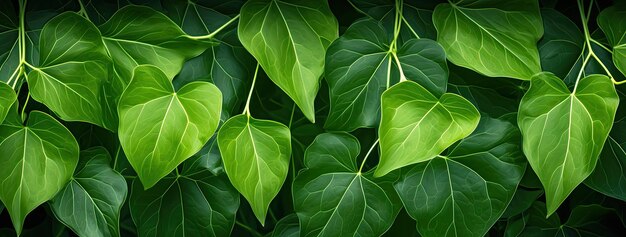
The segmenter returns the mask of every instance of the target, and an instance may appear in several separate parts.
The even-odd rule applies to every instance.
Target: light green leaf
[[[32,111],[25,126],[7,120],[0,128],[0,179],[0,200],[5,204],[18,235],[21,233],[25,217],[34,209],[41,204],[53,198],[69,181],[77,165],[79,154],[78,144],[70,132],[60,123],[51,116],[39,111]]]
[[[84,121],[110,129],[114,129],[115,118],[111,122],[112,114],[105,116],[108,110],[104,109],[102,86],[107,77],[108,59],[100,33],[96,27],[90,22],[76,13],[66,12],[51,19],[44,27],[41,33],[39,48],[40,54],[39,65],[28,74],[27,80],[31,95],[36,100],[44,104],[58,115],[62,119],[68,121]]]
[[[574,92],[570,92],[562,80],[550,73],[541,73],[532,78],[530,88],[522,99],[518,116],[518,123],[523,136],[523,146],[524,152],[532,168],[539,178],[546,192],[547,214],[551,215],[572,191],[577,186],[590,175],[596,165],[597,158],[612,126],[618,103],[618,97],[611,81],[608,77],[601,75],[590,75],[580,80]]]
[[[110,166],[111,158],[107,151],[102,147],[95,147],[82,151],[80,155],[80,161],[74,176],[64,189],[57,194],[55,198],[51,200],[50,206],[56,217],[75,232],[78,236],[120,236],[119,228],[120,212],[127,195],[127,185],[124,177],[115,171]]]
[[[319,80],[324,71],[324,56],[327,48],[338,35],[338,24],[328,5],[327,1],[309,0],[253,0],[247,2],[241,9],[241,15],[238,31],[239,38],[244,47],[255,57],[271,80],[290,96],[311,122],[315,121],[314,101],[319,88]]]
[[[132,192],[129,200],[130,212],[137,229],[139,236],[161,236],[165,237],[176,236],[229,236],[235,222],[235,217],[239,204],[239,195],[224,176],[214,176],[207,170],[189,173],[184,172],[177,176],[171,175],[164,178],[149,190],[144,190],[141,184],[135,180],[132,185]]]
[[[537,0],[516,0],[510,1],[488,0],[472,0],[468,1],[454,0],[449,3],[444,3],[437,6],[433,14],[433,21],[438,33],[437,41],[442,45],[446,52],[449,60],[454,64],[471,69],[485,75],[492,77],[508,77],[525,80],[529,80],[534,74],[541,71],[539,56],[536,45],[543,33],[543,28]]]
[[[420,163],[407,170],[403,170],[403,177],[394,185],[407,211],[411,217],[417,220],[417,229],[422,236],[484,236],[491,227],[502,215],[512,198],[525,170],[525,162],[520,149],[520,135],[516,125],[504,120],[483,117],[473,134],[453,146],[445,157],[437,157],[426,162]]]
[[[326,129],[351,131],[361,127],[373,127],[379,124],[380,104],[380,96],[387,86],[396,83],[400,77],[397,71],[397,65],[393,60],[388,46],[391,42],[382,26],[374,20],[363,20],[352,24],[345,34],[331,44],[326,55],[326,77],[330,90],[330,111],[325,125]],[[407,41],[397,52],[400,63],[406,77],[419,83],[436,96],[445,93],[448,74],[445,53],[439,44],[431,40],[425,39]]]
[[[3,124],[2,123],[9,112],[9,111],[11,107],[17,99],[17,96],[15,92],[10,86],[3,82],[0,82],[0,124]]]
[[[626,18],[622,17],[626,14],[626,9],[621,9],[615,6],[604,9],[599,15],[597,19],[598,24],[606,36],[613,49],[612,57],[615,65],[625,76],[626,74]]]
[[[129,161],[147,190],[186,159],[198,152],[214,133],[218,125],[221,107],[221,93],[215,86],[207,82],[193,82],[175,91],[167,76],[156,66],[144,65],[136,68],[132,79],[120,99],[118,109],[120,117],[119,136],[120,142]]]
[[[275,121],[255,119],[245,115],[237,115],[225,122],[219,130],[217,139],[225,171],[234,187],[243,195],[250,204],[255,215],[261,224],[265,225],[265,219],[269,205],[280,190],[287,176],[291,152],[291,137],[289,129],[284,125]]]
[[[432,159],[455,142],[471,134],[479,123],[480,115],[476,109],[469,101],[458,95],[450,93],[443,94],[439,99],[417,83],[409,81],[405,81],[394,86],[383,93],[381,101],[382,112],[381,123],[379,130],[381,153],[380,162],[374,175],[380,177],[396,169],[409,165]]]
[[[598,160],[596,167],[593,172],[584,182],[589,187],[607,196],[626,201],[626,134],[623,132],[626,131],[626,107],[622,103],[618,109],[617,115],[611,131]]]
[[[299,174],[293,183],[293,190],[294,208],[300,220],[302,236],[379,236],[386,232],[392,225],[402,206],[392,184],[396,177],[386,177],[382,179],[372,178],[372,172],[362,173],[357,168],[356,160],[360,150],[359,140],[347,133],[325,133],[317,136],[311,145],[307,148],[304,160],[307,169]]]

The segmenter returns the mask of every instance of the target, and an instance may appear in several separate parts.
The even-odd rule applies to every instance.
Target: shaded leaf
[[[0,123],[1,125],[9,112],[11,107],[15,102],[17,100],[17,96],[13,89],[8,85],[6,83],[0,82]]]
[[[582,57],[584,43],[585,39],[577,25],[564,15],[556,10],[552,9],[541,9],[541,15],[545,32],[542,39],[538,43],[538,47],[542,69],[553,73],[560,78],[565,78],[569,73],[576,77],[578,72],[573,66],[580,56]]]
[[[597,20],[598,24],[605,34],[609,43],[613,49],[612,56],[615,66],[626,76],[626,19],[622,16],[626,13],[626,9],[614,6],[605,9],[599,14]]]
[[[281,219],[276,225],[270,236],[273,237],[298,237],[300,236],[300,232],[299,221],[298,216],[294,213],[291,214]]]

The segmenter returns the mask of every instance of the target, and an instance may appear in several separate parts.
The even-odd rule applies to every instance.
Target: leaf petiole
[[[188,38],[201,40],[206,39],[212,39],[216,35],[226,28],[231,24],[237,20],[239,19],[240,15],[238,14],[227,22],[214,31],[207,35],[201,36],[188,36],[190,37]]]
[[[379,142],[379,139],[377,139],[372,145],[365,156],[363,160],[357,173],[359,175],[361,174],[365,163],[366,163],[367,158],[369,157],[371,153]]]
[[[249,108],[250,102],[254,88],[256,81],[258,73],[259,67],[259,63],[257,63],[254,74],[253,79],[249,93],[244,110],[242,114],[246,114],[249,118],[250,116],[250,112]]]

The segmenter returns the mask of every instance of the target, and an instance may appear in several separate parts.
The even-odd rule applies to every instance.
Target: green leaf
[[[256,119],[246,115],[238,115],[231,118],[223,124],[218,133],[217,141],[220,150],[225,171],[234,187],[243,195],[250,204],[255,215],[261,224],[265,225],[265,219],[269,205],[280,190],[287,176],[291,152],[291,144],[289,128],[282,124],[274,121]]]
[[[287,0],[283,1],[261,0],[253,0],[247,2],[241,9],[241,15],[238,31],[239,38],[244,47],[254,56],[272,81],[290,96],[311,122],[315,122],[315,116],[314,101],[319,88],[319,80],[324,71],[324,56],[327,48],[338,35],[338,24],[326,1],[308,0],[303,1]]]
[[[19,70],[20,61],[18,37],[19,33],[18,31],[19,27],[18,18],[12,1],[7,1],[0,5],[0,81],[6,83],[11,77],[15,78]]]
[[[66,184],[70,179],[78,161],[79,153],[78,144],[70,132],[60,123],[52,117],[42,112],[32,111],[29,116],[26,126],[8,121],[0,126],[0,177],[0,200],[5,204],[18,235],[21,233],[25,216],[41,204],[53,198]]]
[[[127,195],[127,185],[124,178],[110,167],[111,158],[107,151],[102,147],[93,147],[80,153],[81,158],[73,179],[50,202],[50,206],[56,217],[80,236],[120,236],[119,227],[120,212]]]
[[[120,99],[118,109],[120,117],[119,136],[120,142],[129,161],[147,190],[151,187],[185,160],[200,150],[213,134],[218,126],[221,107],[221,93],[215,86],[207,82],[193,82],[175,91],[167,76],[158,68],[150,65],[144,65],[136,68],[132,79]]]
[[[599,154],[611,128],[618,104],[618,97],[611,81],[608,77],[601,75],[591,75],[580,80],[575,88],[574,92],[570,92],[562,80],[550,73],[541,73],[532,78],[530,88],[522,99],[518,116],[518,123],[523,136],[523,146],[524,152],[531,166],[541,181],[546,193],[547,212],[550,216],[572,191],[577,186],[590,175],[594,168]]]
[[[437,41],[442,45],[446,52],[449,60],[454,64],[471,69],[485,75],[492,77],[508,77],[525,80],[529,80],[534,74],[541,71],[539,56],[536,45],[543,33],[543,28],[537,0],[520,0],[508,1],[486,0],[475,0],[469,1],[455,0],[450,3],[444,3],[437,6],[433,14],[433,21],[438,33]]]
[[[599,14],[597,20],[598,24],[606,36],[613,50],[612,55],[613,61],[616,67],[626,76],[626,19],[623,17],[626,13],[626,9],[620,8],[614,6],[605,9]]]
[[[443,94],[439,99],[418,84],[407,80],[394,86],[383,93],[381,101],[382,113],[379,131],[381,153],[380,162],[374,175],[379,178],[393,170],[409,165],[432,159],[455,142],[469,135],[479,123],[480,115],[476,109],[469,101],[458,95],[450,93]]]
[[[565,78],[568,74],[573,75],[575,81],[578,71],[571,65],[575,64],[579,57],[583,57],[582,55],[585,39],[577,25],[564,15],[555,9],[541,9],[541,15],[545,32],[542,38],[537,44],[541,61],[541,66],[544,71],[548,71],[553,73],[560,78]]]
[[[622,131],[626,131],[626,112],[625,108],[622,104],[618,109],[616,121],[615,122],[598,160],[596,167],[593,172],[584,182],[589,187],[605,195],[621,200],[626,201],[626,134]]]
[[[326,133],[317,136],[311,145],[307,148],[304,161],[307,168],[296,177],[293,187],[294,208],[300,220],[302,236],[345,236],[349,235],[362,236],[379,236],[386,232],[392,225],[401,208],[401,203],[393,188],[392,182],[396,180],[389,177],[382,179],[376,179],[372,177],[372,172],[362,173],[357,168],[356,159],[360,151],[359,141],[351,135],[346,133]]]
[[[136,225],[139,236],[229,236],[235,222],[235,215],[239,206],[239,195],[224,176],[214,176],[207,170],[191,173],[182,173],[176,176],[172,175],[165,177],[149,190],[144,190],[141,184],[135,180],[132,185],[132,192],[129,200],[130,210],[133,220]]]
[[[31,95],[36,100],[44,104],[58,115],[62,119],[68,121],[84,121],[110,129],[114,129],[112,115],[105,116],[108,110],[104,109],[102,88],[107,76],[108,58],[98,29],[90,22],[76,13],[66,12],[55,17],[46,24],[42,31],[39,46],[40,56],[39,65],[28,74],[27,79]]]
[[[388,46],[391,42],[382,26],[374,20],[363,20],[352,24],[345,34],[331,44],[326,54],[326,77],[330,90],[330,104],[331,108],[325,125],[326,129],[351,131],[361,127],[373,127],[379,124],[380,97],[382,93],[389,85],[398,81],[400,76],[396,71],[397,66],[393,60]],[[407,41],[397,52],[400,63],[406,77],[419,83],[436,96],[445,93],[448,74],[445,53],[439,44],[431,40],[425,39]]]
[[[299,221],[298,216],[294,213],[291,214],[279,220],[275,227],[270,236],[273,237],[298,237],[300,236],[300,232]]]
[[[17,96],[15,92],[10,86],[3,82],[0,82],[0,123],[1,125],[9,112],[11,107],[17,99]]]
[[[473,134],[451,147],[446,157],[437,157],[426,162],[420,163],[407,170],[403,170],[403,177],[394,185],[407,211],[411,217],[417,220],[417,229],[422,236],[483,236],[505,211],[515,192],[517,186],[523,175],[525,167],[525,162],[519,146],[520,142],[520,135],[516,126],[508,121],[483,117]]]

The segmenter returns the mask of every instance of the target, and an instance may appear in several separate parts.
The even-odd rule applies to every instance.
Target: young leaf
[[[223,124],[218,133],[217,141],[221,153],[225,171],[234,187],[243,195],[250,204],[255,215],[261,224],[265,225],[265,219],[269,205],[280,190],[287,176],[291,151],[290,130],[284,125],[275,121],[254,119],[247,115],[238,115],[231,118]]]
[[[431,159],[440,153],[455,142],[471,134],[479,123],[480,115],[474,106],[469,101],[458,95],[446,92],[439,99],[417,83],[409,81],[405,81],[394,86],[383,93],[381,101],[382,113],[379,131],[381,153],[380,162],[373,176],[379,177],[399,168]]]
[[[403,177],[394,185],[405,207],[410,216],[417,220],[417,229],[422,236],[483,236],[503,213],[514,195],[516,188],[524,173],[525,165],[523,156],[519,148],[520,138],[518,129],[508,121],[483,117],[475,132],[451,148],[445,158],[440,157],[415,165],[411,169],[403,171]]]
[[[613,48],[612,56],[614,64],[622,73],[622,74],[626,75],[626,19],[623,17],[626,13],[626,9],[621,9],[615,6],[604,9],[598,16],[598,24],[605,34],[610,44]]]
[[[0,124],[3,124],[2,123],[9,112],[12,105],[13,105],[17,98],[17,96],[15,92],[10,86],[3,82],[0,82]]]
[[[326,1],[310,0],[302,0],[298,1],[292,0],[281,1],[263,0],[253,0],[247,2],[241,9],[241,17],[238,30],[239,39],[243,45],[257,60],[272,81],[290,96],[311,122],[315,121],[314,101],[319,88],[319,80],[324,71],[324,57],[326,49],[338,35],[338,24]]]
[[[127,185],[124,178],[110,167],[111,158],[107,151],[102,147],[94,147],[80,152],[80,161],[73,179],[51,200],[50,205],[56,217],[80,236],[120,236],[119,228],[120,216],[120,212],[127,195]]]
[[[140,182],[134,181],[132,185],[132,192],[129,200],[130,212],[137,229],[139,236],[229,236],[235,222],[235,217],[239,204],[239,195],[223,176],[214,176],[207,170],[191,173],[182,173],[176,176],[167,176],[160,181],[152,188],[145,191]]]
[[[108,110],[103,109],[103,100],[102,88],[107,76],[108,59],[100,33],[96,27],[90,22],[76,13],[66,12],[55,17],[46,24],[41,32],[39,47],[40,54],[39,65],[28,74],[27,80],[31,95],[36,100],[44,104],[58,115],[62,119],[68,121],[85,121],[109,129],[114,129],[114,125],[104,115]]]
[[[77,165],[79,154],[78,144],[70,132],[60,123],[51,116],[39,111],[32,111],[25,126],[8,120],[0,126],[0,177],[0,199],[6,206],[18,236],[20,235],[25,217],[34,209],[41,204],[53,198],[66,184],[70,179]]]
[[[207,82],[196,82],[190,83],[175,91],[167,76],[157,67],[148,65],[137,66],[134,72],[133,78],[120,98],[118,110],[120,115],[119,136],[120,142],[129,161],[147,190],[151,187],[185,160],[200,150],[213,134],[218,126],[221,107],[221,93],[215,86]]]
[[[374,127],[379,123],[380,97],[382,93],[389,85],[398,81],[399,76],[392,67],[392,56],[388,46],[391,42],[382,26],[374,20],[363,20],[352,24],[345,34],[331,44],[326,54],[326,79],[329,83],[331,108],[325,125],[326,129],[351,131],[361,127]],[[436,96],[445,93],[448,74],[445,53],[439,44],[431,40],[425,39],[409,40],[397,52],[400,63],[406,78],[418,82]]]
[[[433,21],[438,33],[437,41],[442,45],[446,52],[449,60],[454,64],[471,69],[491,77],[508,77],[525,80],[529,80],[534,74],[541,71],[539,56],[536,45],[543,33],[543,28],[537,0],[518,0],[508,1],[478,0],[470,1],[454,0],[449,3],[444,3],[437,6],[433,14]]]
[[[574,92],[570,92],[562,80],[550,73],[541,73],[532,78],[530,88],[522,99],[518,116],[518,123],[523,136],[523,150],[531,166],[541,181],[546,193],[547,208],[547,214],[551,215],[572,191],[577,186],[593,171],[599,154],[611,128],[618,104],[618,97],[611,81],[608,77],[600,75],[591,75],[580,80],[575,88]]]
[[[371,172],[362,173],[357,168],[356,159],[360,151],[360,145],[357,139],[348,133],[326,133],[317,136],[313,143],[306,150],[305,159],[306,169],[298,175],[293,184],[293,191],[294,207],[300,220],[302,236],[345,236],[349,235],[362,236],[379,236],[386,232],[392,225],[401,208],[401,202],[394,191],[391,178],[377,179],[373,178]]]

